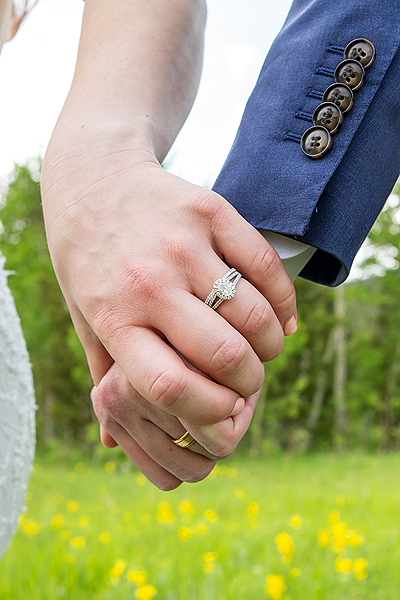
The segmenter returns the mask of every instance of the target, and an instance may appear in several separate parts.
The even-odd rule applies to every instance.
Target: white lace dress
[[[6,273],[4,269],[4,259],[0,254],[0,559],[9,545],[20,515],[23,510],[26,490],[34,456],[35,440],[35,404],[31,369],[20,323],[7,282]]]

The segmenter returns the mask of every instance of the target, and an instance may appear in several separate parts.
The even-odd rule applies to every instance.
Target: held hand
[[[184,482],[197,482],[205,478],[211,471],[219,458],[224,458],[232,452],[248,428],[258,399],[258,393],[242,402],[241,410],[236,415],[228,417],[218,424],[206,426],[194,426],[188,422],[182,425],[178,419],[146,401],[130,384],[115,363],[97,387],[92,390],[92,399],[95,412],[101,424],[101,437],[104,445],[111,448],[119,445],[132,462],[154,485],[165,491],[174,489]],[[186,449],[175,445],[172,440],[181,437],[186,427],[203,445],[196,442]],[[204,447],[215,448],[215,453],[208,452]]]
[[[74,135],[72,144],[54,137],[47,154],[43,172],[43,202],[49,245],[55,270],[70,310],[76,329],[85,349],[95,384],[99,382],[115,360],[133,387],[148,401],[167,412],[198,425],[218,423],[231,414],[238,398],[252,396],[261,386],[264,375],[262,362],[273,359],[282,351],[285,325],[295,314],[295,294],[293,285],[275,251],[224,199],[212,192],[190,184],[164,171],[150,152],[132,149],[131,137],[104,135],[97,131],[80,135],[78,147]],[[244,277],[238,282],[236,298],[222,303],[217,313],[203,303],[215,282],[231,267],[235,267]],[[206,378],[188,369],[170,346],[171,345],[211,379]]]

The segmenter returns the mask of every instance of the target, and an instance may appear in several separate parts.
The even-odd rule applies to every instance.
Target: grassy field
[[[395,600],[400,597],[400,481],[400,455],[367,456],[350,454],[337,456],[328,454],[255,460],[237,458],[220,464],[206,481],[193,485],[184,485],[171,493],[159,492],[126,463],[119,465],[112,462],[99,466],[80,461],[67,467],[39,461],[31,478],[26,512],[10,547],[0,564],[0,600],[124,600],[137,598],[141,600],[235,600],[259,599],[292,600]]]

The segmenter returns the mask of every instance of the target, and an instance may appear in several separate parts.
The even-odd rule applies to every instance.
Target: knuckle
[[[279,331],[279,333],[274,336],[273,340],[270,340],[268,344],[268,348],[262,358],[263,362],[268,362],[278,357],[281,353],[284,347],[284,336],[283,331]]]
[[[248,387],[243,394],[245,397],[250,396],[256,393],[262,386],[264,381],[265,375],[265,371],[262,362],[259,362],[259,368],[253,371],[251,381],[248,385]]]
[[[193,253],[193,244],[186,235],[181,234],[172,236],[170,235],[159,241],[160,247],[162,249],[163,255],[168,257],[176,265],[183,269],[185,269],[187,265],[189,256]]]
[[[279,300],[274,302],[274,308],[277,313],[288,315],[290,317],[294,315],[296,304],[296,292],[293,284],[291,284],[289,291]]]
[[[257,335],[263,332],[264,329],[270,324],[273,317],[273,311],[270,305],[266,302],[258,301],[253,307],[247,317],[245,321],[241,330],[245,335]]]
[[[163,279],[163,272],[161,267],[157,265],[140,265],[133,268],[131,266],[125,275],[122,293],[124,295],[140,297],[143,300],[148,300],[155,297],[159,297]]]
[[[91,396],[95,413],[100,420],[99,415],[101,415],[101,422],[103,426],[115,420],[119,420],[126,417],[128,413],[135,409],[135,404],[130,402],[137,393],[126,378],[113,367],[107,373],[97,387],[93,389]]]
[[[98,389],[95,395],[95,399],[93,403],[93,407],[96,415],[103,426],[107,429],[106,425],[112,422],[114,417],[118,416],[118,401],[115,395],[113,394],[104,387]]]
[[[255,254],[252,267],[255,271],[261,278],[270,277],[274,277],[278,270],[281,265],[281,261],[278,255],[271,245],[267,248]]]
[[[178,373],[175,371],[170,370],[164,372],[157,376],[155,380],[151,384],[149,390],[149,395],[153,402],[163,410],[172,411],[174,406],[182,401],[185,395],[186,388],[186,384],[183,373]]]
[[[211,222],[217,217],[227,204],[221,196],[211,191],[207,191],[201,190],[201,192],[193,197],[191,203],[192,211],[207,221]]]
[[[117,314],[114,308],[110,306],[106,307],[100,307],[97,302],[95,303],[91,303],[87,308],[87,313],[89,322],[93,325],[94,330],[101,332],[107,337],[111,337],[112,333],[116,327],[117,319]]]
[[[225,434],[224,437],[219,439],[215,446],[213,446],[213,453],[219,460],[226,458],[232,454],[236,447],[238,442],[234,433],[230,434]]]
[[[247,348],[244,342],[238,340],[228,339],[220,345],[211,357],[210,364],[211,369],[215,372],[223,371],[229,373],[235,372],[242,364],[246,358],[247,354]]]
[[[124,315],[112,304],[101,308],[96,311],[88,314],[88,320],[92,328],[100,338],[103,344],[108,345],[113,339],[116,343],[119,340],[124,339],[125,333],[129,326]]]

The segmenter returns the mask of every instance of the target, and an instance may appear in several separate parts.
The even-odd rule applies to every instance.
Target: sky
[[[166,160],[169,170],[199,185],[211,185],[218,174],[233,141],[247,99],[254,85],[266,53],[284,21],[291,1],[285,0],[209,0],[204,66],[199,92],[193,109]],[[73,76],[84,4],[83,0],[40,0],[14,39],[4,46],[0,58],[0,180],[12,171],[14,163],[23,163],[44,153],[65,99]]]
[[[166,160],[166,166],[172,172],[196,184],[211,187],[223,164],[234,138],[247,99],[253,88],[267,51],[283,24],[292,0],[208,0],[208,16],[203,73],[197,98],[190,114]],[[22,164],[44,154],[53,129],[68,92],[74,71],[84,4],[83,0],[41,0],[23,24],[15,39],[4,45],[0,59],[0,186],[12,171],[15,163]],[[353,271],[353,277],[359,277],[356,267]]]

